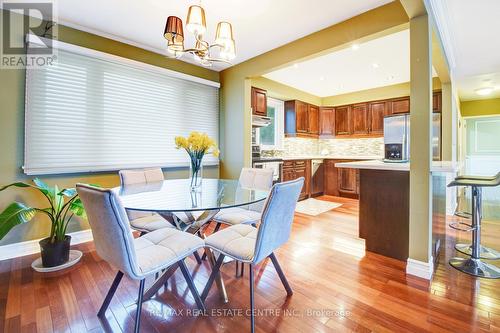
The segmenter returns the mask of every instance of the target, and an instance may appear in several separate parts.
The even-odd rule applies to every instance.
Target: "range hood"
[[[252,115],[252,127],[255,128],[265,127],[271,124],[271,118],[269,117],[254,115]]]

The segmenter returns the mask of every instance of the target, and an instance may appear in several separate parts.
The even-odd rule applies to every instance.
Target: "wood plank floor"
[[[276,253],[294,291],[294,295],[288,298],[270,262],[265,262],[257,269],[256,282],[257,332],[342,332],[346,331],[377,332],[500,332],[500,281],[475,279],[450,268],[446,263],[447,258],[454,255],[453,246],[456,237],[468,237],[446,228],[447,236],[435,277],[432,282],[404,275],[405,263],[364,251],[364,242],[356,237],[358,204],[355,200],[322,196],[322,199],[344,203],[341,207],[314,217],[297,213],[290,241]],[[101,321],[95,316],[116,272],[95,253],[92,242],[75,246],[85,252],[80,264],[66,271],[45,275],[34,272],[29,265],[36,256],[0,261],[0,332],[12,332],[132,332],[138,283],[125,278],[111,303],[105,320]],[[141,332],[247,332],[249,327],[248,312],[248,274],[243,278],[234,278],[234,263],[229,263],[222,268],[230,300],[229,304],[222,304],[214,287],[207,300],[208,316],[194,316],[196,306],[179,271],[176,273],[166,290],[161,289],[154,299],[144,303]],[[200,291],[203,287],[211,270],[205,261],[200,267],[190,258],[188,264]],[[500,224],[493,222],[484,224],[485,243],[499,248]]]

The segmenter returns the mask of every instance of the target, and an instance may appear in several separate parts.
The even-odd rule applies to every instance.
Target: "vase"
[[[197,190],[201,188],[202,182],[202,176],[203,170],[202,159],[193,159],[190,164],[190,176],[191,180],[190,185],[191,190]]]
[[[44,267],[53,267],[61,265],[69,261],[69,257],[70,245],[71,240],[71,236],[66,235],[63,241],[57,241],[53,243],[50,242],[50,238],[41,239],[39,243],[40,244],[41,252],[42,263]]]

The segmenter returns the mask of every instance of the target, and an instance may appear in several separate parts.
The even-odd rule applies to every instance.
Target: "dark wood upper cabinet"
[[[335,136],[348,136],[352,134],[351,123],[351,106],[350,105],[346,106],[335,107]]]
[[[318,137],[319,129],[319,107],[297,100],[285,101],[285,135],[295,137]]]
[[[252,113],[256,115],[265,116],[267,116],[267,91],[259,88],[252,87],[251,90],[251,101]]]
[[[441,91],[437,91],[433,93],[433,104],[432,102],[433,108],[433,113],[440,113],[442,109],[442,95]]]
[[[390,100],[390,105],[391,113],[394,114],[398,114],[409,113],[410,111],[410,97],[408,96],[404,97]]]
[[[356,104],[352,106],[351,114],[352,120],[352,134],[357,135],[366,135],[369,133],[368,122],[368,103],[362,103],[360,104]]]
[[[334,108],[320,108],[319,111],[319,135],[322,137],[333,137],[335,133],[335,119]]]
[[[388,113],[388,101],[376,101],[370,103],[369,106],[368,123],[369,121],[369,130],[370,134],[375,135],[383,135],[383,122],[384,118]]]
[[[309,104],[308,107],[309,107],[308,112],[308,126],[309,124],[308,132],[313,135],[317,136],[319,133],[319,107]]]
[[[295,101],[296,107],[296,131],[299,133],[308,133],[309,125],[308,106],[309,105],[305,103],[300,101]]]

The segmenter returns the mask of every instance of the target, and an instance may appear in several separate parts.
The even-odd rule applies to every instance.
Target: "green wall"
[[[500,98],[496,98],[494,99],[487,99],[467,101],[462,101],[460,104],[460,109],[462,117],[477,116],[497,115],[500,114]]]
[[[0,69],[0,186],[16,181],[28,181],[32,179],[22,172],[24,144],[23,140],[24,132],[24,118],[25,70]],[[62,41],[169,69],[215,81],[219,81],[219,73],[210,70],[173,59],[142,49],[95,35],[59,25],[57,35],[58,39]],[[78,182],[96,183],[104,187],[111,187],[119,185],[119,179],[116,173],[94,173],[88,174],[54,175],[39,177],[51,184],[57,184],[61,187],[72,187]],[[38,217],[31,223],[18,226],[1,241],[1,245],[45,237],[49,229],[49,222],[42,217]],[[0,210],[4,209],[9,203],[15,200],[24,202],[30,205],[45,205],[42,197],[31,191],[21,191],[13,189],[9,189],[4,192],[0,192]],[[173,178],[188,177],[187,169],[170,169],[165,171],[166,177]],[[86,221],[74,220],[69,228],[70,232],[89,228]],[[218,177],[219,171],[217,167],[205,169],[205,174],[209,177]],[[12,32],[13,36],[19,40],[24,40],[21,30]],[[14,19],[21,19],[20,15],[16,15]]]

